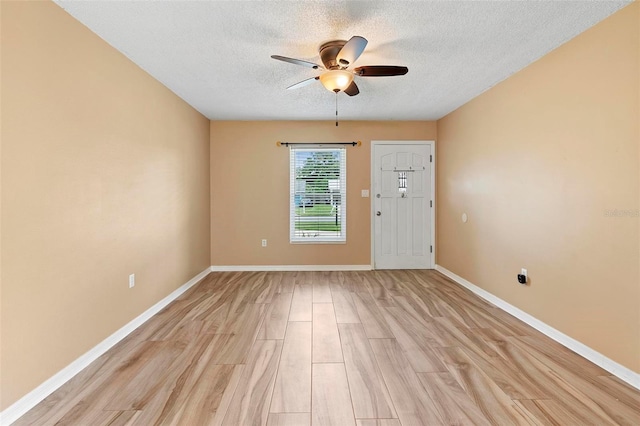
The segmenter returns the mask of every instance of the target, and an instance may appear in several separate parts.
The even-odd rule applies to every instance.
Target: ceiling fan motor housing
[[[326,69],[331,70],[338,69],[349,66],[349,63],[342,64],[338,64],[336,58],[338,54],[347,41],[345,40],[334,40],[322,44],[319,48],[319,54],[322,61]]]

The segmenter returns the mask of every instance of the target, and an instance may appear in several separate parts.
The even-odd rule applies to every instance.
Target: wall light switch
[[[365,189],[361,190],[361,197],[364,198],[368,198],[369,196],[369,191],[368,189]]]
[[[262,239],[261,243],[262,247],[267,247],[267,239]]]
[[[129,277],[129,288],[133,288],[135,285],[135,274],[130,274]]]

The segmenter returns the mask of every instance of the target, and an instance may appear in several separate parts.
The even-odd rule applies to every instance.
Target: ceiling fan
[[[324,67],[315,63],[303,60],[276,55],[272,55],[270,58],[323,71],[320,75],[299,82],[286,89],[297,89],[319,80],[327,90],[337,93],[341,91],[352,97],[360,93],[353,77],[382,77],[402,75],[408,73],[408,68],[403,66],[374,65],[357,67],[351,70],[349,68],[362,54],[368,42],[363,36],[354,36],[349,40],[334,40],[323,43],[319,48],[319,55]]]

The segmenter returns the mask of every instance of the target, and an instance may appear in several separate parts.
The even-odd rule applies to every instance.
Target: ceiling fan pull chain
[[[338,127],[338,93],[336,90],[335,95],[336,113],[336,127]]]

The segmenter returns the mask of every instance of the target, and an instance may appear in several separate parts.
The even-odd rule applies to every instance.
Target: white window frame
[[[304,147],[298,147],[290,146],[290,163],[289,167],[290,187],[290,199],[289,203],[290,221],[290,244],[345,244],[347,236],[347,220],[346,167],[346,147],[338,147],[327,144],[307,145],[306,143]],[[313,235],[309,233],[305,236],[296,235],[296,206],[295,161],[295,153],[301,151],[305,152],[328,151],[335,151],[339,153],[340,159],[340,235]]]

